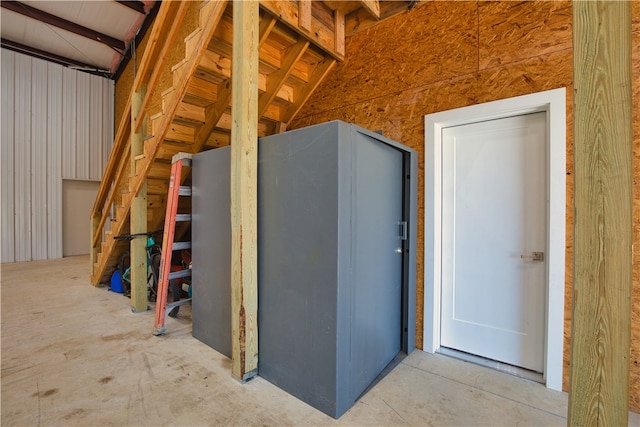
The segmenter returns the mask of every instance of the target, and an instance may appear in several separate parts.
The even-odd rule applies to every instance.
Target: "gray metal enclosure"
[[[343,414],[401,350],[408,353],[414,349],[417,169],[415,152],[381,136],[353,125],[337,121],[263,138],[259,141],[258,194],[258,283],[259,375],[322,411],[336,418]],[[230,258],[228,149],[218,149],[194,156],[193,164],[193,246],[193,335],[225,355],[230,355]],[[218,185],[227,187],[227,191],[218,191]]]

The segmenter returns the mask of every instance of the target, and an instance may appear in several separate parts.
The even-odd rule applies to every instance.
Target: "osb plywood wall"
[[[567,87],[567,211],[565,341],[564,389],[568,388],[571,321],[571,295],[573,243],[573,206],[572,15],[570,2],[506,2],[426,2],[412,10],[355,35],[348,40],[346,60],[335,68],[307,103],[290,127],[297,128],[336,119],[352,122],[372,130],[382,130],[385,135],[417,150],[419,154],[419,213],[417,307],[417,345],[422,346],[423,320],[423,281],[425,266],[423,261],[424,173],[424,115],[435,112],[563,87]],[[636,250],[633,300],[631,372],[631,409],[640,412],[640,263],[640,258]],[[640,150],[635,143],[635,241],[640,242]],[[640,96],[640,49],[635,42],[634,63],[634,93]],[[640,12],[640,7],[634,5],[634,35],[640,43]],[[634,109],[634,138],[640,139],[640,113]]]
[[[175,44],[169,53],[166,65],[162,70],[156,90],[153,92],[151,101],[147,110],[149,116],[153,115],[161,111],[162,102],[161,97],[161,92],[172,86],[172,77],[171,68],[184,59],[185,51],[184,39],[198,27],[198,23],[200,2],[192,1],[189,5],[183,24],[178,31]],[[133,61],[130,61],[116,84],[115,99],[115,120],[116,132],[129,96],[134,79],[133,70]],[[152,28],[151,26],[142,41],[136,50],[137,64],[139,65],[148,41]]]

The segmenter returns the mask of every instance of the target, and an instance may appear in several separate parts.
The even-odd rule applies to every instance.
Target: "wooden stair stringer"
[[[165,99],[165,105],[163,109],[162,120],[153,136],[145,142],[145,155],[136,160],[138,175],[130,178],[130,193],[122,195],[122,204],[123,216],[112,223],[112,235],[122,234],[122,230],[128,221],[132,202],[145,180],[160,148],[168,132],[184,96],[187,90],[189,79],[194,75],[201,57],[207,46],[227,6],[228,1],[205,2],[200,10],[199,22],[206,25],[197,29],[187,38],[189,43],[189,56],[183,60],[188,67],[181,67],[182,76],[172,81],[180,83],[177,87],[173,86],[173,96]],[[98,265],[94,267],[91,279],[94,284],[107,280],[107,263],[112,256],[112,252],[116,244],[113,238],[100,245],[102,249],[98,255]],[[198,41],[194,42],[194,33],[199,33]]]

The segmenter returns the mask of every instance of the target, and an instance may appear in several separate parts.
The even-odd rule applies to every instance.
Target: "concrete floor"
[[[2,348],[1,401],[1,426],[74,425],[87,426],[118,425],[386,425],[566,425],[567,394],[549,390],[539,384],[446,357],[414,351],[338,420],[328,417],[259,377],[243,385],[231,378],[230,360],[191,337],[190,307],[182,307],[180,318],[167,321],[168,333],[160,338],[152,336],[154,313],[132,314],[129,308],[129,300],[121,295],[88,285],[88,257],[73,257],[60,260],[1,265],[1,340]],[[633,414],[629,424],[640,425],[640,416]]]

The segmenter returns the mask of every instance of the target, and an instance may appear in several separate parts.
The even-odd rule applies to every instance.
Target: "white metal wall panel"
[[[5,262],[13,262],[15,258],[14,247],[15,243],[14,234],[14,141],[14,71],[15,53],[2,49],[0,61],[1,67],[1,92],[0,103],[1,113],[0,172],[1,177],[0,181],[1,233],[0,237],[1,245],[1,259]]]
[[[89,178],[93,180],[99,180],[102,173],[102,163],[103,147],[101,143],[103,138],[102,125],[102,120],[103,114],[102,109],[103,105],[102,100],[102,78],[95,76],[90,76],[90,102],[91,108],[89,112],[89,118],[88,122],[90,131],[90,135],[88,140],[89,144]]]
[[[31,85],[32,89],[31,94],[31,202],[31,257],[35,260],[47,259],[47,178],[46,174],[47,166],[47,67],[46,61],[32,61]]]
[[[78,73],[77,78],[77,92],[76,129],[76,174],[75,179],[89,180],[89,146],[90,142],[89,125],[89,121],[90,113],[89,109],[90,101],[90,75],[85,73]]]
[[[48,242],[47,249],[49,258],[58,258],[62,257],[62,162],[62,108],[63,68],[53,63],[48,63],[47,108],[48,115],[47,122],[48,141],[47,145],[48,153],[47,157],[48,205],[48,224],[47,228],[48,236]]]
[[[103,145],[103,162],[100,174],[102,175],[106,167],[113,142],[115,129],[114,106],[115,101],[114,94],[115,87],[113,82],[109,81],[105,81],[103,85],[103,112],[104,116],[103,137],[104,144]]]
[[[77,90],[76,85],[76,78],[79,73],[67,68],[63,68],[63,115],[62,120],[63,128],[63,178],[68,179],[72,179],[76,177],[76,95]]]
[[[31,179],[30,155],[31,149],[31,128],[30,124],[31,118],[30,110],[31,106],[31,58],[21,55],[15,55],[15,85],[14,136],[15,140],[14,163],[15,171],[14,175],[15,183],[14,197],[15,233],[15,257],[17,261],[31,260]]]
[[[93,76],[2,49],[1,100],[2,118],[0,162],[1,250],[0,257],[2,262],[23,261],[61,257],[63,245],[62,215],[63,205],[62,179],[100,180],[113,139],[114,83],[109,80]]]
[[[106,167],[113,143],[115,135],[115,113],[114,109],[115,99],[115,83],[111,81],[105,81],[103,88],[103,110],[104,116],[103,137],[104,144],[103,145],[103,163],[101,173],[101,177]],[[106,232],[111,230],[111,221],[107,220],[103,230],[103,239]],[[112,208],[110,208],[110,214],[112,218],[113,213]]]

